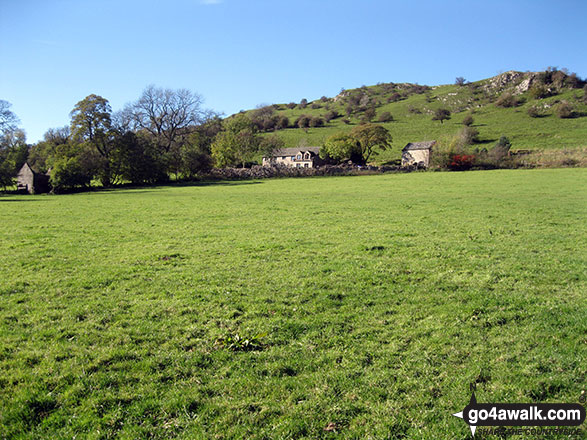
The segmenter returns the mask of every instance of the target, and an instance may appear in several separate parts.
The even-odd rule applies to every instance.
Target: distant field
[[[463,409],[470,397],[469,384],[476,381],[479,402],[576,402],[585,386],[587,367],[587,303],[586,262],[587,172],[584,168],[453,173],[418,173],[353,177],[286,179],[108,191],[60,196],[0,196],[0,438],[21,439],[77,438],[294,439],[465,439],[471,436],[465,422],[450,415]],[[261,337],[252,351],[233,351],[221,342],[228,336]]]

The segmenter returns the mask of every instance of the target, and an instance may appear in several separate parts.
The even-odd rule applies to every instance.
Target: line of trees
[[[57,192],[90,185],[94,180],[106,187],[125,182],[136,184],[164,182],[173,177],[190,179],[210,169],[214,163],[218,166],[242,166],[255,159],[256,155],[282,146],[281,140],[275,136],[260,137],[257,125],[245,114],[222,120],[218,114],[203,108],[203,100],[200,95],[184,89],[174,90],[148,86],[137,101],[128,104],[120,111],[114,113],[107,99],[93,93],[76,104],[70,114],[70,126],[49,129],[41,141],[33,145],[27,145],[24,131],[18,128],[18,119],[11,110],[8,102],[0,100],[0,186],[11,186],[18,171],[26,161],[38,172],[50,172],[50,179],[53,189]]]

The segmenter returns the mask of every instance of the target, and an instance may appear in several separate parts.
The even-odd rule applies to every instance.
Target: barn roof
[[[320,150],[320,147],[296,147],[292,148],[282,148],[274,151],[272,154],[273,157],[280,156],[291,156],[295,155],[299,152],[305,153],[306,152],[310,152],[316,154],[318,154]]]
[[[423,150],[428,150],[432,148],[436,142],[437,141],[426,141],[422,142],[419,142],[409,143],[404,147],[402,151]]]

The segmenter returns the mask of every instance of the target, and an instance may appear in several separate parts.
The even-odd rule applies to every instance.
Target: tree
[[[112,111],[107,99],[100,96],[93,94],[78,102],[70,114],[71,118],[71,131],[74,142],[81,143],[86,143],[96,149],[102,159],[99,167],[99,175],[101,182],[104,186],[109,186],[112,182],[111,162],[112,136],[111,115]]]
[[[364,112],[363,118],[364,122],[371,122],[374,118],[376,115],[376,111],[375,107],[368,107]]]
[[[350,160],[356,163],[365,164],[374,155],[378,154],[378,150],[384,150],[390,147],[392,139],[389,131],[380,125],[374,124],[362,124],[352,129],[350,133],[338,133],[328,138],[320,154],[323,158],[328,157],[339,161]]]
[[[366,163],[372,155],[378,154],[378,150],[385,150],[391,147],[392,138],[388,130],[381,125],[371,124],[361,124],[351,130],[351,135],[358,145],[360,149],[362,163]]]
[[[464,86],[466,83],[466,79],[463,77],[457,77],[455,80],[455,84],[459,86]]]
[[[439,120],[442,124],[444,120],[448,120],[451,119],[451,112],[447,109],[443,108],[440,108],[436,109],[433,117],[432,120]]]
[[[0,186],[4,187],[12,185],[14,176],[18,170],[26,160],[28,153],[28,148],[24,131],[17,128],[19,121],[18,117],[10,110],[11,104],[5,100],[0,100]]]
[[[340,162],[351,159],[351,157],[358,157],[360,153],[357,147],[355,140],[347,133],[339,132],[329,137],[325,142],[324,146],[320,150],[319,154],[322,159],[330,158]]]
[[[125,112],[133,123],[135,130],[144,130],[152,136],[156,147],[161,153],[168,153],[174,144],[181,143],[187,134],[186,128],[200,124],[210,117],[211,113],[202,109],[203,100],[201,96],[186,89],[173,90],[160,88],[150,85],[143,92],[141,96],[136,102],[126,106]]]
[[[226,120],[224,124],[224,130],[217,135],[211,147],[213,160],[218,167],[234,166],[241,165],[244,167],[247,161],[252,160],[253,156],[259,151],[259,139],[254,125],[246,115],[240,114]]]
[[[10,109],[11,105],[8,101],[0,100],[0,137],[3,136],[7,132],[16,129],[19,122],[18,118]]]

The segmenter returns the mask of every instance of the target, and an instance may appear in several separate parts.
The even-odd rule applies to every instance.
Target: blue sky
[[[340,89],[386,82],[413,82],[430,85],[452,83],[458,75],[472,81],[489,77],[508,70],[542,70],[548,66],[565,67],[583,77],[587,76],[587,0],[474,1],[308,0],[289,1],[271,0],[100,0],[0,0],[0,98],[12,103],[30,142],[38,141],[47,129],[68,124],[70,111],[77,102],[92,93],[106,97],[115,110],[136,99],[147,85],[189,89],[203,95],[206,106],[227,115],[265,103],[279,103],[337,95]]]

